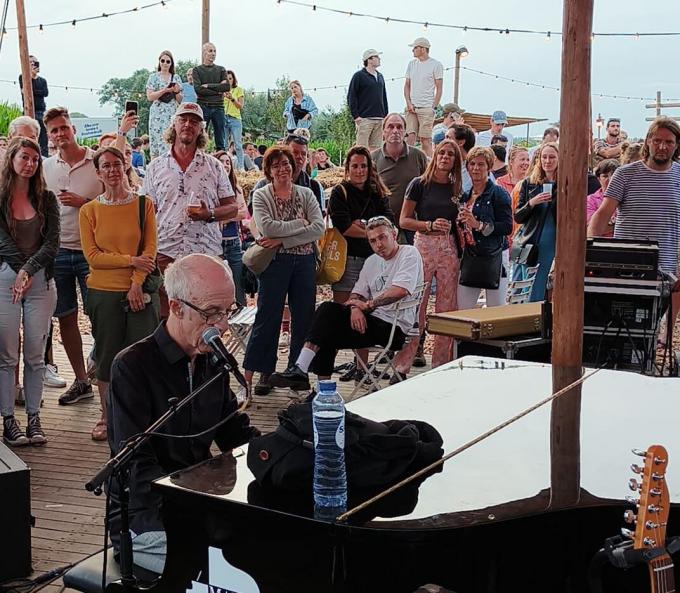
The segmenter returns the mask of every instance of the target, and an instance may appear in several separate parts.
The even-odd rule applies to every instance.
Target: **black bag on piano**
[[[432,463],[443,456],[442,439],[437,430],[427,423],[414,420],[391,420],[384,422],[377,422],[346,411],[345,428],[345,454],[348,488],[348,494],[378,492]],[[311,401],[292,405],[278,412],[279,426],[275,431],[250,440],[248,448],[248,466],[260,486],[269,490],[274,489],[289,492],[312,492],[314,453]]]

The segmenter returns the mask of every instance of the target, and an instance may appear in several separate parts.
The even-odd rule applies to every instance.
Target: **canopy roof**
[[[463,115],[465,123],[471,126],[478,132],[486,130],[490,128],[490,122],[491,114],[482,114],[466,112]],[[508,128],[515,126],[522,125],[544,121],[547,121],[546,118],[536,118],[526,117],[508,116]]]

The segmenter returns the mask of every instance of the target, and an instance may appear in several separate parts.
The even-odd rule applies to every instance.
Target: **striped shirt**
[[[662,271],[675,273],[678,268],[678,258],[680,243],[680,164],[674,161],[667,171],[656,171],[649,168],[641,160],[621,167],[615,171],[604,195],[619,202],[618,212],[614,232],[614,238],[637,240],[649,239],[659,242],[659,266]]]

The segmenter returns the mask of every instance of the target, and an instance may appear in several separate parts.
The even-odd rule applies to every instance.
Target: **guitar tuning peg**
[[[626,528],[621,528],[621,532],[622,536],[629,539],[633,539],[634,535],[634,532]]]
[[[630,467],[630,468],[634,473],[638,474],[642,474],[643,472],[643,468],[636,464],[632,464]]]
[[[627,502],[636,506],[639,506],[640,499],[635,497],[629,496],[625,496],[625,499]]]
[[[639,489],[640,485],[634,478],[631,478],[628,483],[629,489],[633,491],[637,491]]]
[[[631,510],[626,510],[624,513],[623,518],[624,516],[624,521],[629,524],[633,524],[637,522],[637,517],[635,513]]]
[[[632,453],[643,458],[646,457],[646,451],[642,451],[638,449],[631,449]]]
[[[643,544],[649,547],[656,547],[656,540],[652,539],[654,538],[645,537],[643,540]]]

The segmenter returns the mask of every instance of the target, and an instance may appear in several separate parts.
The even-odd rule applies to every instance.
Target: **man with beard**
[[[158,264],[161,273],[173,261],[183,256],[195,253],[218,256],[222,255],[222,239],[219,221],[234,218],[238,210],[233,189],[221,163],[203,151],[208,141],[204,126],[203,110],[197,103],[182,103],[174,114],[172,126],[165,132],[165,139],[172,149],[165,155],[152,160],[147,169],[143,193],[153,200],[157,210]],[[166,319],[168,315],[168,302],[165,290],[160,288],[161,318]]]
[[[607,133],[604,139],[597,140],[594,144],[594,162],[596,166],[601,160],[610,159],[610,158],[619,159],[621,152],[621,148],[623,141],[621,134],[621,126],[619,118],[609,118],[606,127]]]
[[[659,267],[662,272],[677,275],[680,240],[680,163],[676,162],[680,154],[680,125],[672,119],[662,116],[655,119],[648,130],[642,154],[643,160],[617,168],[604,194],[603,202],[593,216],[588,227],[588,236],[603,236],[607,230],[609,222],[618,209],[614,230],[614,238],[635,240],[650,239],[659,242]],[[674,286],[672,317],[674,322],[680,305],[680,280]]]

